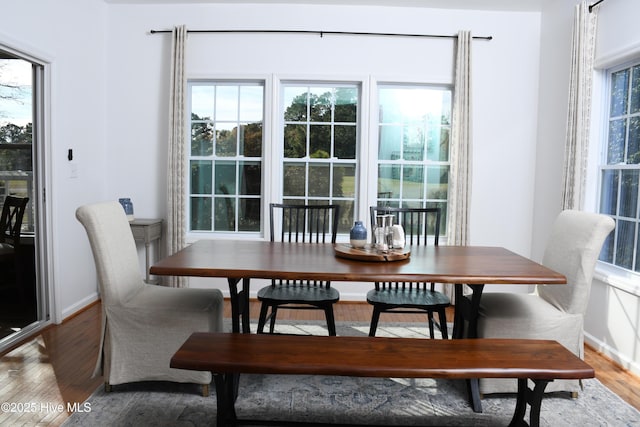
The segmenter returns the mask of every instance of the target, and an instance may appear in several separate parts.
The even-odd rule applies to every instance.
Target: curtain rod
[[[599,0],[594,3],[590,5],[589,5],[588,9],[591,14],[593,8],[601,3],[605,1],[606,0]]]
[[[413,37],[438,38],[457,38],[457,35],[436,35],[430,34],[386,33],[364,32],[332,31],[297,30],[187,30],[187,33],[275,33],[298,34],[318,34],[321,38],[325,35],[359,35],[382,36]],[[171,33],[171,30],[154,30],[150,30],[150,34]],[[493,36],[473,36],[472,39],[488,40],[492,40]]]

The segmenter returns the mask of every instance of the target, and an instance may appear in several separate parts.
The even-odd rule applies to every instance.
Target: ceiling
[[[226,4],[241,3],[264,4],[307,4],[326,5],[387,6],[414,7],[458,9],[485,10],[522,11],[540,11],[543,0],[103,0],[107,3],[114,4],[185,4],[189,3],[196,4]]]

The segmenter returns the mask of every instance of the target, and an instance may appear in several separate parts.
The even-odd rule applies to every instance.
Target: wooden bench
[[[531,406],[529,421],[531,426],[538,426],[543,393],[547,383],[556,379],[585,379],[594,377],[594,369],[555,341],[508,339],[475,339],[441,340],[401,338],[331,336],[301,336],[249,334],[193,333],[171,359],[171,367],[192,370],[209,371],[214,375],[217,397],[217,426],[246,424],[250,421],[238,419],[234,408],[239,374],[289,374],[367,377],[472,379],[484,378],[514,378],[518,380],[518,391],[514,414],[510,426],[526,426],[525,415],[527,404]],[[534,383],[533,390],[528,387],[528,379]],[[260,425],[273,425],[275,422],[260,422]],[[278,422],[277,425],[297,424]]]

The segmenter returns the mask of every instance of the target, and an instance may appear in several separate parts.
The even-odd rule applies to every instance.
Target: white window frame
[[[283,119],[281,112],[283,106],[281,96],[284,84],[299,84],[354,85],[359,87],[358,138],[356,157],[356,196],[353,220],[363,220],[369,230],[369,206],[377,204],[377,177],[378,123],[378,103],[377,94],[379,85],[422,86],[426,87],[449,88],[453,93],[453,84],[448,81],[411,79],[390,77],[358,76],[343,76],[330,78],[316,75],[280,75],[274,74],[267,76],[219,76],[213,75],[194,77],[189,76],[189,81],[234,82],[262,82],[264,86],[264,119],[263,126],[262,185],[261,232],[245,232],[241,233],[225,232],[187,231],[187,242],[193,242],[200,239],[227,239],[264,240],[268,239],[268,225],[269,203],[273,202],[277,203],[282,201],[282,175],[283,153],[280,145],[282,141]],[[349,242],[348,233],[340,233],[336,239],[340,242]],[[191,133],[190,126],[186,126],[186,139],[190,141]],[[187,113],[187,123],[190,123],[190,107]],[[190,188],[186,188],[186,196],[189,197]],[[187,213],[190,217],[190,206],[188,202]],[[446,240],[446,235],[439,236]]]
[[[267,76],[241,75],[237,76],[214,76],[188,77],[188,87],[191,83],[234,84],[261,84],[264,90],[263,105],[263,151],[261,159],[262,163],[262,185],[260,198],[262,199],[260,232],[236,232],[220,231],[190,230],[189,225],[191,214],[191,203],[190,198],[191,194],[190,167],[191,156],[189,151],[191,135],[191,91],[188,89],[187,107],[185,112],[186,116],[185,136],[186,144],[186,175],[184,179],[187,184],[185,189],[187,230],[186,239],[188,243],[203,239],[215,239],[254,240],[262,238],[265,227],[265,216],[269,210],[265,208],[265,202],[269,188],[265,177],[270,176],[272,169],[271,161],[267,161],[271,152],[269,141],[269,137],[272,133],[271,105],[273,96],[271,78]]]
[[[606,159],[608,139],[608,129],[610,101],[610,82],[609,77],[611,73],[640,63],[640,50],[632,61],[626,56],[620,60],[612,58],[605,63],[598,63],[593,78],[593,109],[591,117],[592,127],[591,125],[590,144],[586,184],[585,205],[586,209],[596,212],[600,210],[602,167]],[[596,279],[606,284],[636,296],[640,296],[640,273],[635,272],[609,263],[598,260],[594,274]]]
[[[360,170],[364,162],[360,156],[368,149],[363,142],[363,127],[362,123],[369,108],[364,108],[362,103],[363,91],[362,80],[356,81],[319,79],[317,78],[301,80],[297,79],[290,80],[282,79],[278,80],[278,105],[277,109],[278,119],[278,133],[273,145],[278,151],[279,162],[277,169],[279,173],[278,182],[274,184],[280,196],[274,201],[280,203],[284,198],[283,193],[284,181],[283,172],[285,163],[301,163],[307,165],[311,165],[319,162],[309,158],[310,153],[305,157],[298,159],[289,158],[285,159],[282,147],[284,138],[283,131],[285,127],[284,113],[284,90],[288,87],[309,87],[313,90],[325,88],[354,87],[358,92],[358,110],[356,120],[356,151],[354,159],[339,159],[333,158],[328,161],[320,161],[320,163],[329,165],[350,164],[355,163],[355,175],[354,218],[349,219],[351,223],[359,218],[359,211],[358,202],[364,198],[360,197],[362,189],[362,184],[367,182],[361,179]],[[342,199],[332,196],[330,202],[339,204]],[[349,234],[343,231],[339,235],[341,239]],[[287,199],[299,199],[298,196],[287,196]],[[305,196],[306,199],[317,199],[312,196]],[[317,197],[321,199],[325,197]]]
[[[376,97],[380,88],[417,89],[449,90],[451,93],[451,105],[453,102],[453,87],[451,84],[425,83],[419,83],[411,82],[405,83],[380,81],[375,86]],[[381,127],[376,113],[376,120],[372,125],[376,130],[375,137],[376,144],[372,159],[372,181],[377,183],[378,173],[378,169],[381,164],[391,164],[390,160],[378,160],[379,131]],[[424,167],[425,180],[430,167],[447,167],[450,175],[451,167],[450,156],[451,146],[449,146],[449,155],[447,159],[442,161],[430,160],[425,158],[422,162],[418,163]],[[434,199],[424,198],[420,200],[426,204],[425,207],[432,205],[444,205],[448,208],[442,212],[443,216],[442,221],[441,232],[445,232],[446,228],[446,215],[448,212],[449,200],[448,193],[446,199]],[[375,187],[371,205],[375,205],[378,201],[377,186]],[[399,159],[398,164],[404,166],[410,166],[415,162]],[[409,199],[401,198],[402,203],[413,203],[417,199]],[[452,120],[453,112],[453,105],[452,104],[450,113],[450,120]],[[425,185],[424,192],[428,191],[427,186],[428,182],[422,181]],[[449,137],[451,137],[451,131],[452,125],[450,122],[449,127]],[[377,99],[375,105],[379,111],[380,105]],[[427,148],[427,141],[425,141],[425,151]],[[440,236],[446,239],[446,234]]]

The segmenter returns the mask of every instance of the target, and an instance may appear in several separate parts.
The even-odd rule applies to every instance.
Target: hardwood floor
[[[0,359],[0,403],[9,402],[9,412],[3,406],[0,412],[0,425],[45,426],[58,426],[104,382],[101,377],[92,378],[99,341],[100,327],[100,304],[97,303],[65,321],[62,325],[52,326],[14,349],[4,353]],[[624,400],[640,410],[640,377],[626,371],[606,357],[587,347],[585,359],[596,371],[596,377]],[[369,321],[372,309],[368,304],[340,302],[335,309],[336,321]],[[315,311],[283,310],[278,318],[285,319],[310,320],[324,321],[323,314]],[[380,321],[425,321],[420,316],[392,315],[383,315]],[[257,320],[259,309],[258,302],[251,302],[251,318]],[[225,317],[230,317],[229,304],[225,304]],[[447,314],[449,319],[454,318],[450,310]]]

